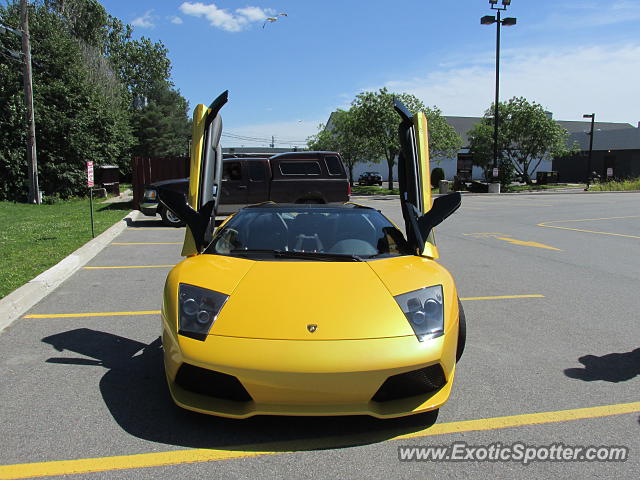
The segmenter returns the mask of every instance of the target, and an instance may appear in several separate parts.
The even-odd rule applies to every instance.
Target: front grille
[[[192,392],[217,398],[241,402],[251,401],[252,398],[237,378],[233,376],[219,372],[206,369],[184,363],[180,368],[176,376],[175,383],[181,387]]]
[[[372,400],[378,402],[383,402],[401,399],[433,392],[445,385],[446,379],[442,368],[439,363],[428,367],[388,377],[373,397]]]

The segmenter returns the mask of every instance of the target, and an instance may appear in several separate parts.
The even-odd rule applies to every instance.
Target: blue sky
[[[358,92],[387,86],[392,91],[415,93],[425,104],[438,106],[446,115],[480,116],[490,104],[494,95],[495,26],[480,26],[480,17],[491,13],[488,0],[406,0],[394,2],[378,0],[293,0],[139,1],[103,0],[108,12],[135,26],[135,36],[145,35],[166,45],[173,65],[173,80],[192,107],[198,103],[209,103],[221,90],[230,89],[230,101],[223,111],[225,132],[257,138],[276,137],[277,146],[289,147],[305,140],[334,109],[347,106]],[[518,95],[539,102],[561,120],[580,120],[583,113],[596,112],[596,120],[639,123],[640,108],[640,0],[513,0],[507,15],[517,17],[517,26],[503,28],[502,39],[501,100]],[[267,142],[226,141],[224,146],[263,145]],[[279,20],[265,25],[264,17],[276,15]]]

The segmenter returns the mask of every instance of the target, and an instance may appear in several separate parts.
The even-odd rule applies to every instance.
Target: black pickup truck
[[[217,215],[228,215],[247,205],[270,201],[281,203],[343,203],[349,200],[350,186],[347,174],[339,154],[335,152],[287,152],[268,157],[258,158],[224,158],[223,163],[221,197]],[[169,210],[158,204],[158,186],[181,192],[187,193],[189,182],[188,178],[163,181],[144,186],[144,196],[139,210],[146,215],[160,214],[165,224],[172,226],[181,226],[182,222]]]

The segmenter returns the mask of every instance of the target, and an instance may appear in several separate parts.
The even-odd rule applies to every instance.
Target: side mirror
[[[405,207],[407,212],[408,222],[415,237],[416,245],[413,245],[421,252],[425,247],[429,234],[434,227],[438,225],[459,208],[461,204],[461,196],[459,192],[455,192],[435,199],[431,208],[427,213],[423,214],[410,202],[404,202]]]
[[[447,195],[439,197],[435,199],[431,208],[427,213],[418,218],[417,224],[424,239],[429,233],[434,227],[438,225],[457,210],[461,205],[461,194],[458,192],[454,192]]]
[[[205,237],[216,202],[212,200],[203,205],[200,211],[195,211],[188,203],[185,194],[180,192],[160,187],[158,190],[158,197],[159,201],[185,223],[191,231],[198,253],[201,253],[205,245]]]

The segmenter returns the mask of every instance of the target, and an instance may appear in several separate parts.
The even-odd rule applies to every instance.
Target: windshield
[[[259,257],[273,252],[280,253],[290,251],[291,255],[269,256],[276,258],[322,259],[327,260],[337,260],[356,257],[358,260],[376,257],[386,257],[412,254],[402,234],[392,223],[376,210],[367,208],[346,206],[341,207],[295,206],[251,207],[240,211],[215,233],[211,244],[205,253],[225,255],[244,256],[253,254]],[[303,251],[306,255],[294,255]]]

